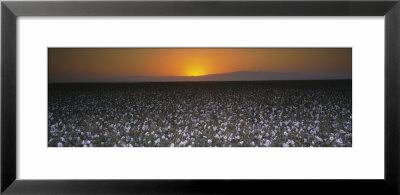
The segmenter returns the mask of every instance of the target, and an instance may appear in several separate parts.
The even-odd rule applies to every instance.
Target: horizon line
[[[309,77],[317,77],[317,78],[311,79],[306,78],[302,79],[300,78],[286,79],[282,79],[283,80],[335,80],[352,79],[352,74],[344,74],[336,73],[338,74],[317,73],[309,74],[311,73],[288,72],[271,72],[259,70],[253,70],[255,71],[247,70],[241,70],[237,71],[221,73],[214,73],[194,76],[186,75],[179,76],[177,75],[140,75],[122,76],[116,77],[96,78],[92,78],[86,79],[87,81],[53,81],[49,82],[49,78],[47,83],[133,83],[156,82],[200,82],[208,81],[212,82],[223,81],[280,81],[281,79],[270,79],[266,78],[267,79],[253,80],[209,80],[178,80],[181,79],[193,79],[211,76],[218,76],[229,75],[237,73],[261,73],[280,75],[284,75],[288,76],[289,75]],[[142,81],[121,81],[124,79],[135,79],[145,79]],[[175,80],[168,80],[162,81],[162,78],[167,79],[177,79]],[[146,78],[151,79],[161,79],[159,80],[146,80]],[[331,77],[326,79],[322,78],[318,78],[318,77],[325,77]],[[106,81],[96,81],[101,79]],[[333,77],[339,77],[337,78],[331,78]],[[81,78],[80,78],[82,80],[86,80]],[[89,81],[93,79],[94,81]]]
[[[187,83],[206,82],[273,82],[292,81],[349,81],[353,79],[351,78],[338,78],[336,79],[307,79],[279,80],[237,80],[217,81],[110,81],[88,82],[48,82],[48,84],[97,84],[119,84],[126,83],[124,84],[135,83]]]

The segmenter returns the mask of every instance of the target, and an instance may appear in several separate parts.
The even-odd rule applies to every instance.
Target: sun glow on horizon
[[[207,75],[204,71],[197,69],[192,69],[194,70],[190,70],[190,71],[186,73],[186,76],[200,76]]]
[[[184,76],[201,76],[209,74],[208,72],[207,63],[203,60],[193,60],[190,62],[186,64],[189,64],[185,66]]]

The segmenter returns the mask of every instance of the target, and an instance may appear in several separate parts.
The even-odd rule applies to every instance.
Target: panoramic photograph
[[[352,147],[352,48],[347,48],[48,48],[48,147]]]

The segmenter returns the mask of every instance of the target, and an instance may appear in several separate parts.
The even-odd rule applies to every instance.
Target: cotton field
[[[352,94],[351,81],[271,81],[269,82],[197,82],[175,83],[142,83],[120,84],[49,84],[48,109],[48,147],[55,147],[352,147]]]

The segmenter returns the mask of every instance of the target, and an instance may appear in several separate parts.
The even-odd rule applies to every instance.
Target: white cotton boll
[[[241,141],[238,143],[242,146],[244,142],[242,141]]]
[[[284,135],[287,136],[288,136],[288,134],[285,130]]]
[[[285,143],[283,143],[282,146],[285,147],[289,147],[289,144]]]
[[[160,138],[158,138],[155,142],[156,146],[159,142],[160,144]]]
[[[210,139],[208,139],[208,144],[211,144],[212,142],[212,140]]]
[[[174,147],[174,143],[171,143],[170,147]]]
[[[323,139],[317,136],[316,137],[317,141],[322,142],[323,142]]]
[[[187,143],[189,141],[186,140],[184,141],[182,141],[179,145],[179,147],[184,147]]]
[[[58,142],[57,147],[63,147],[63,144],[60,142]]]
[[[334,137],[330,136],[329,140],[332,141],[334,140]]]
[[[270,140],[266,140],[265,144],[263,144],[267,147],[269,147],[271,144]]]
[[[319,130],[319,127],[318,126],[313,130],[316,132],[320,131]]]

